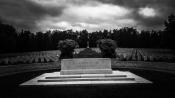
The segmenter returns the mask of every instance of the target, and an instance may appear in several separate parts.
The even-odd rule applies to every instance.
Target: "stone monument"
[[[111,67],[111,60],[108,58],[81,58],[77,59],[63,59],[61,62],[61,71],[58,72],[48,73],[43,74],[35,78],[21,84],[20,86],[52,86],[71,85],[87,85],[106,84],[119,84],[117,85],[124,84],[147,84],[152,83],[152,82],[134,74],[128,71],[119,71],[117,70],[113,71]]]

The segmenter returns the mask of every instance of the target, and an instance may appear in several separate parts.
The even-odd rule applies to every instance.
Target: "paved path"
[[[165,72],[173,74],[175,74],[175,63],[159,62],[149,62],[133,61],[122,61],[112,60],[112,68],[115,69],[126,68],[127,69],[134,69],[149,70]],[[60,70],[60,63],[58,62],[55,62],[51,63],[42,63],[28,64],[12,65],[4,66],[0,66],[0,76],[12,75],[18,73],[28,72],[32,71],[49,70],[56,69]]]

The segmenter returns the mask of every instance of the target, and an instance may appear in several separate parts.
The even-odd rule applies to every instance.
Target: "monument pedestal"
[[[124,84],[148,84],[152,83],[152,82],[134,74],[130,72],[126,71],[127,72],[119,71],[113,71],[113,73],[111,74],[88,74],[70,75],[61,75],[60,72],[46,73],[37,77],[26,82],[21,84],[21,86],[58,86],[75,85],[102,85],[107,84],[105,85],[113,84],[117,85]]]

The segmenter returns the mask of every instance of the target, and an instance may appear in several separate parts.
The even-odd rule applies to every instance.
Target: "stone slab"
[[[63,75],[78,74],[110,74],[112,73],[111,64],[111,59],[105,58],[84,58],[82,59],[63,59],[61,62],[61,74]]]
[[[108,80],[117,81],[133,81],[136,79],[134,78],[121,78],[117,77],[107,78],[106,77],[102,78],[103,77],[97,78],[98,77],[94,78],[72,78],[58,79],[50,79],[38,80],[38,82],[68,82],[66,81],[70,82],[69,81],[75,82],[73,81],[110,81]]]
[[[68,75],[64,75],[49,77],[44,77],[47,79],[56,79],[69,78],[96,78],[94,77],[99,78],[103,77],[101,78],[110,77],[127,77],[127,75],[122,75],[108,74],[92,74],[90,75],[70,75],[72,76]]]
[[[46,73],[39,76],[35,78],[21,84],[19,85],[22,86],[58,86],[75,85],[89,85],[106,84],[114,84],[118,85],[123,84],[148,84],[152,83],[152,82],[134,74],[128,71],[113,71],[113,73],[111,74],[88,74],[70,75],[61,75],[60,72]]]

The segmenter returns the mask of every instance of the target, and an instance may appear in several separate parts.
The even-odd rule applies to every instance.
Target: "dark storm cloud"
[[[57,16],[61,14],[61,8],[47,8],[36,4],[31,2],[28,0],[0,0],[0,19],[2,23],[7,23],[13,25],[18,28],[21,29],[21,28],[33,30],[36,30],[37,28],[35,24],[36,21],[40,20],[43,16],[47,15],[52,16]]]
[[[137,8],[145,6],[158,6],[162,7],[162,4],[164,6],[171,7],[175,7],[175,1],[173,0],[97,0],[102,2],[105,3],[109,3],[125,6]]]
[[[137,20],[139,24],[137,25],[140,25],[145,26],[149,28],[150,27],[155,27],[157,26],[158,28],[163,25],[164,22],[170,14],[174,14],[175,12],[175,0],[98,0],[104,3],[108,3],[124,6],[126,7],[135,9],[135,10],[132,16],[135,20]],[[143,8],[144,7],[149,7],[153,8],[159,12],[159,16],[158,16],[151,18],[147,18],[143,17],[140,15],[138,13],[139,8]]]
[[[49,29],[52,27],[60,29],[69,28],[80,28],[80,26],[76,26],[72,24],[85,24],[82,28],[93,30],[106,29],[107,26],[112,26],[116,25],[117,27],[124,26],[139,26],[145,29],[146,28],[156,29],[163,25],[164,22],[170,14],[175,13],[175,0],[0,0],[0,22],[7,23],[13,25],[18,28],[28,29],[34,31]],[[102,26],[99,29],[98,25]]]

